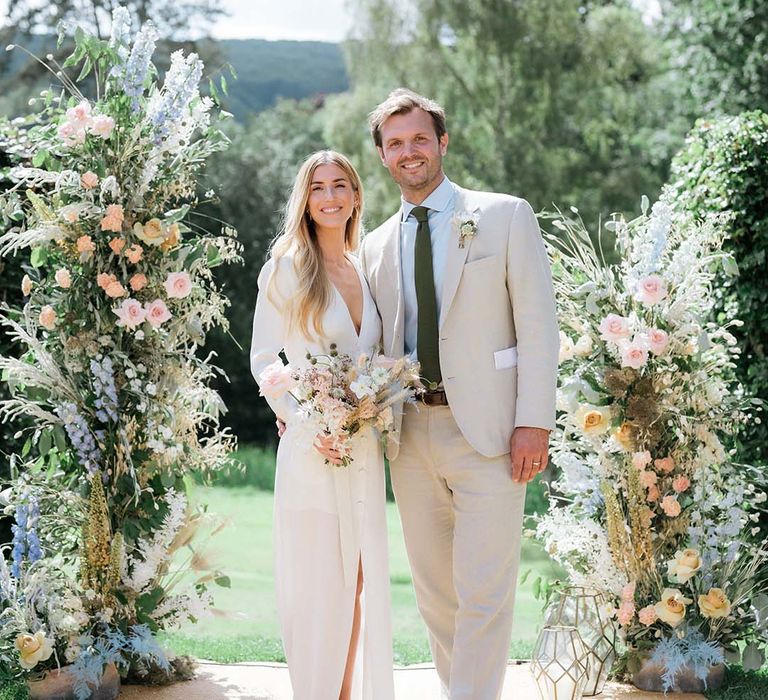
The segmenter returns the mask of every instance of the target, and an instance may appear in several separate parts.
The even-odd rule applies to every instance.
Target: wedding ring
[[[534,466],[540,466],[541,464],[541,462],[539,461],[533,461],[532,464]]]

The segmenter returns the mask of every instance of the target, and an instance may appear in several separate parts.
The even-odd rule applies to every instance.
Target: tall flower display
[[[552,218],[561,235],[548,237],[561,324],[560,376],[558,395],[559,425],[553,440],[553,460],[562,473],[552,490],[550,510],[538,523],[538,535],[554,558],[564,565],[574,583],[596,587],[614,596],[616,617],[628,643],[630,667],[644,654],[653,654],[667,666],[669,687],[682,664],[689,661],[700,674],[723,654],[752,668],[761,665],[768,636],[768,598],[764,589],[766,548],[749,540],[766,499],[765,480],[757,469],[732,462],[719,439],[750,419],[749,402],[731,375],[738,352],[730,328],[740,322],[733,319],[712,320],[711,288],[717,266],[734,269],[733,261],[721,252],[722,232],[717,220],[699,223],[675,216],[663,198],[634,221],[616,220],[607,224],[616,236],[618,263],[608,265],[577,215]]]
[[[0,568],[0,670],[40,670],[65,660],[82,666],[83,677],[124,647],[126,663],[160,658],[149,641],[151,634],[204,614],[211,604],[206,582],[227,582],[215,572],[199,570],[205,557],[191,557],[192,565],[171,571],[171,560],[178,548],[189,547],[200,516],[188,506],[183,477],[193,471],[213,472],[229,461],[235,439],[218,425],[223,403],[208,384],[218,369],[198,352],[209,328],[226,326],[227,301],[213,279],[214,266],[239,260],[239,245],[231,228],[210,234],[210,221],[195,213],[199,195],[199,172],[207,157],[227,145],[213,101],[198,91],[204,65],[195,54],[174,53],[164,80],[159,80],[151,59],[158,33],[148,21],[131,40],[129,13],[120,7],[114,11],[111,37],[106,42],[77,29],[74,52],[62,67],[50,66],[66,87],[59,97],[47,90],[36,124],[27,132],[34,153],[30,165],[12,170],[15,186],[0,198],[5,233],[0,238],[0,255],[28,254],[24,309],[0,309],[0,324],[26,351],[20,359],[0,357],[0,371],[14,394],[0,406],[3,423],[25,415],[33,424],[22,457],[22,477],[8,493],[6,512],[17,517],[11,567]],[[46,511],[39,497],[52,478],[80,504],[72,508],[67,527],[79,532],[66,547],[66,526],[41,545],[38,535],[61,525],[55,506]],[[48,578],[43,573],[63,557],[70,564]],[[57,601],[70,614],[64,624],[50,606]],[[82,68],[77,82],[66,77],[69,66]],[[46,604],[30,605],[30,594]],[[80,89],[88,84],[90,99]]]

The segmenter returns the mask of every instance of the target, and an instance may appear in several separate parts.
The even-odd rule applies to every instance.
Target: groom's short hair
[[[406,88],[398,88],[391,92],[386,99],[369,114],[369,124],[374,142],[377,147],[382,147],[381,127],[390,116],[406,114],[417,108],[426,111],[432,118],[438,139],[446,133],[446,121],[444,109],[435,101],[414,92]]]

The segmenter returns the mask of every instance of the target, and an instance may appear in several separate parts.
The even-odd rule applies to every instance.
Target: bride
[[[351,464],[344,468],[330,441],[308,432],[297,414],[296,402],[288,393],[279,399],[268,399],[278,419],[287,424],[277,452],[274,513],[274,557],[279,621],[295,700],[391,700],[394,696],[383,453],[371,429],[354,438]],[[286,208],[284,229],[272,244],[270,258],[259,274],[251,353],[251,370],[255,378],[283,352],[292,366],[306,367],[308,354],[327,354],[334,342],[339,352],[353,357],[374,351],[382,334],[379,316],[356,257],[364,196],[358,174],[346,157],[330,150],[312,154],[301,166]]]

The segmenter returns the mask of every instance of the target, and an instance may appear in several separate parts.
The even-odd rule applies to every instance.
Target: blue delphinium
[[[113,364],[111,358],[100,356],[90,361],[90,367],[93,377],[93,386],[96,397],[95,404],[97,417],[103,424],[111,420],[115,423],[118,419],[118,401],[114,378]]]
[[[80,462],[87,470],[89,475],[93,475],[99,468],[102,455],[87,423],[77,410],[77,406],[71,402],[65,402],[55,409],[56,413],[62,420],[68,436],[79,457]]]
[[[711,666],[724,662],[724,655],[722,650],[714,641],[707,641],[699,630],[694,629],[682,638],[673,635],[659,641],[650,657],[650,662],[664,667],[665,671],[662,677],[665,693],[674,687],[677,674],[686,665],[693,669],[695,675],[707,685],[707,677]]]
[[[123,81],[123,89],[125,94],[133,98],[132,104],[134,111],[138,111],[139,107],[138,97],[144,93],[144,84],[147,77],[152,55],[155,49],[155,45],[159,34],[153,24],[149,21],[143,25],[136,38],[126,65],[126,69]]]
[[[39,518],[39,506],[37,500],[34,496],[30,496],[27,503],[22,502],[17,505],[15,513],[15,522],[12,526],[13,537],[11,573],[16,579],[20,578],[24,562],[34,563],[42,558],[42,552],[37,531],[37,526]]]
[[[148,110],[148,115],[155,129],[157,143],[182,119],[188,109],[189,104],[196,92],[203,70],[203,63],[194,52],[185,58],[182,51],[178,50],[171,55],[171,67],[167,72],[161,94],[157,100],[153,101]]]

